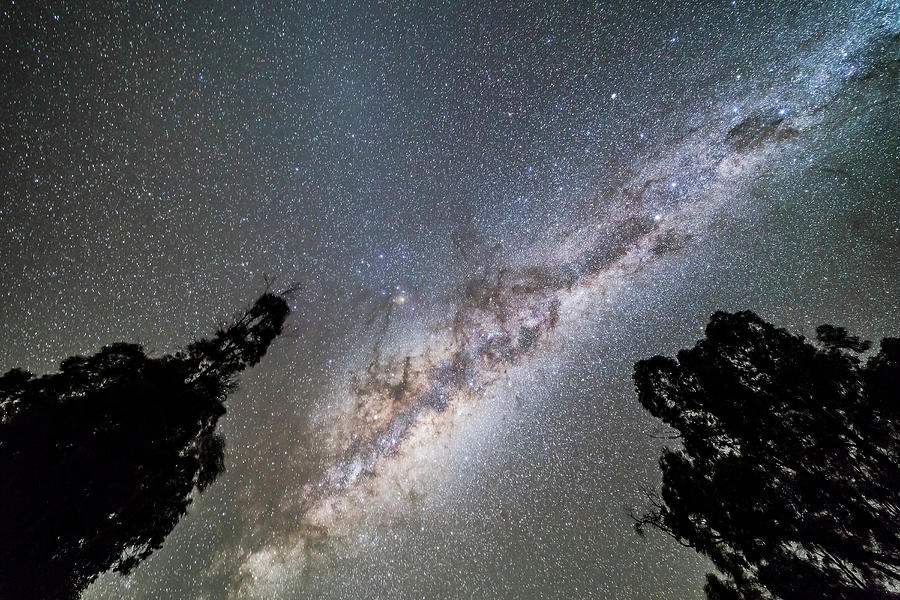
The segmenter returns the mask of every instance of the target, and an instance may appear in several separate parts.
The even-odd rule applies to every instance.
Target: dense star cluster
[[[271,278],[298,284],[285,334],[231,400],[220,427],[228,441],[227,469],[155,553],[126,578],[101,576],[84,598],[700,598],[707,562],[658,536],[634,537],[627,514],[658,481],[659,430],[638,404],[629,375],[635,361],[694,343],[713,311],[751,309],[776,325],[809,334],[818,323],[836,322],[869,340],[897,334],[900,300],[900,4],[894,0],[836,1],[809,5],[739,1],[595,3],[568,6],[467,3],[275,3],[232,6],[97,2],[11,2],[2,8],[0,163],[0,371],[17,366],[44,373],[68,355],[89,354],[119,339],[140,342],[150,354],[161,354],[209,329]]]

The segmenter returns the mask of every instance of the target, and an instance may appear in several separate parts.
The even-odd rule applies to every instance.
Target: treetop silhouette
[[[721,573],[708,575],[706,593],[710,599],[829,598],[854,599],[900,597],[900,338],[882,339],[879,352],[863,363],[861,355],[871,344],[849,335],[845,329],[824,325],[817,329],[817,345],[767,323],[751,312],[713,314],[704,339],[673,357],[656,356],[635,364],[634,377],[641,404],[653,415],[678,431],[681,448],[664,450],[660,461],[663,477],[661,494],[648,494],[653,509],[634,520],[639,533],[649,526],[660,530],[709,557]]]
[[[115,343],[90,356],[73,356],[62,361],[59,372],[38,377],[16,368],[0,377],[0,596],[11,598],[75,599],[99,573],[109,569],[125,574],[159,547],[186,511],[195,489],[202,493],[224,469],[224,440],[214,432],[228,394],[235,389],[237,374],[259,362],[280,332],[290,309],[281,294],[266,293],[230,325],[219,329],[211,338],[194,341],[184,351],[156,358],[147,356],[138,344]]]

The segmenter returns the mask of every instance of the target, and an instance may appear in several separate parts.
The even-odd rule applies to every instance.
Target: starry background
[[[62,358],[119,340],[140,341],[152,352],[168,352],[205,333],[256,297],[269,277],[300,284],[287,333],[229,401],[227,474],[201,498],[159,551],[127,580],[105,575],[86,592],[85,598],[307,598],[700,598],[706,562],[664,538],[634,536],[627,513],[658,480],[659,427],[639,409],[629,378],[635,360],[692,344],[714,310],[753,309],[774,323],[808,335],[820,322],[832,322],[873,339],[896,333],[900,306],[900,6],[895,2],[760,3],[742,2],[502,3],[289,3],[3,2],[1,17],[3,62],[0,111],[0,367],[51,371]],[[276,506],[283,492],[309,478],[303,457],[313,453],[330,389],[347,379],[357,358],[387,335],[397,341],[440,326],[468,277],[527,255],[552,259],[574,230],[596,221],[624,186],[655,169],[667,173],[642,200],[653,210],[672,211],[703,194],[716,200],[680,247],[624,283],[613,304],[572,316],[574,335],[549,341],[548,357],[495,386],[512,401],[483,427],[475,426],[439,467],[443,484],[394,519],[371,523],[322,551],[327,558],[301,566],[279,557],[261,573],[245,569],[248,555],[280,544],[291,524]],[[753,143],[767,148],[760,165],[720,182],[709,165],[736,155],[734,128],[749,122],[789,127],[792,134]],[[373,325],[388,311],[390,332]]]

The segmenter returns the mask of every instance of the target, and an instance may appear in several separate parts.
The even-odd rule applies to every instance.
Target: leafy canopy
[[[706,593],[710,599],[826,598],[900,598],[900,338],[882,339],[879,352],[863,363],[860,356],[871,344],[848,335],[845,329],[824,325],[817,329],[817,345],[767,323],[752,312],[715,313],[706,329],[706,338],[672,358],[658,356],[636,363],[634,377],[641,404],[652,414],[676,430],[682,447],[664,450],[660,462],[663,478],[661,494],[650,493],[653,509],[636,519],[636,530],[654,526],[709,557],[721,573],[707,576]]]
[[[159,547],[186,511],[194,489],[204,491],[224,469],[224,440],[214,432],[219,418],[225,413],[224,400],[235,387],[237,373],[259,362],[279,333],[290,310],[282,296],[266,293],[230,326],[220,329],[212,338],[195,341],[182,352],[157,358],[148,357],[139,345],[120,342],[106,347],[93,356],[73,356],[61,362],[59,372],[38,377],[17,368],[0,377],[0,578],[3,598],[75,598],[100,573],[110,568],[126,574]]]

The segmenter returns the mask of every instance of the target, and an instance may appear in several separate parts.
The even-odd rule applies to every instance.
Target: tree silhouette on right
[[[651,505],[646,513],[634,517],[637,533],[653,527],[710,558],[720,573],[707,575],[706,595],[713,600],[900,598],[900,338],[883,338],[879,352],[862,361],[871,344],[830,325],[819,326],[815,343],[769,324],[750,311],[734,313],[716,312],[707,326],[706,337],[673,358],[658,356],[636,363],[633,376],[642,406],[675,430],[680,448],[665,448],[660,459],[662,490],[647,494]]]

